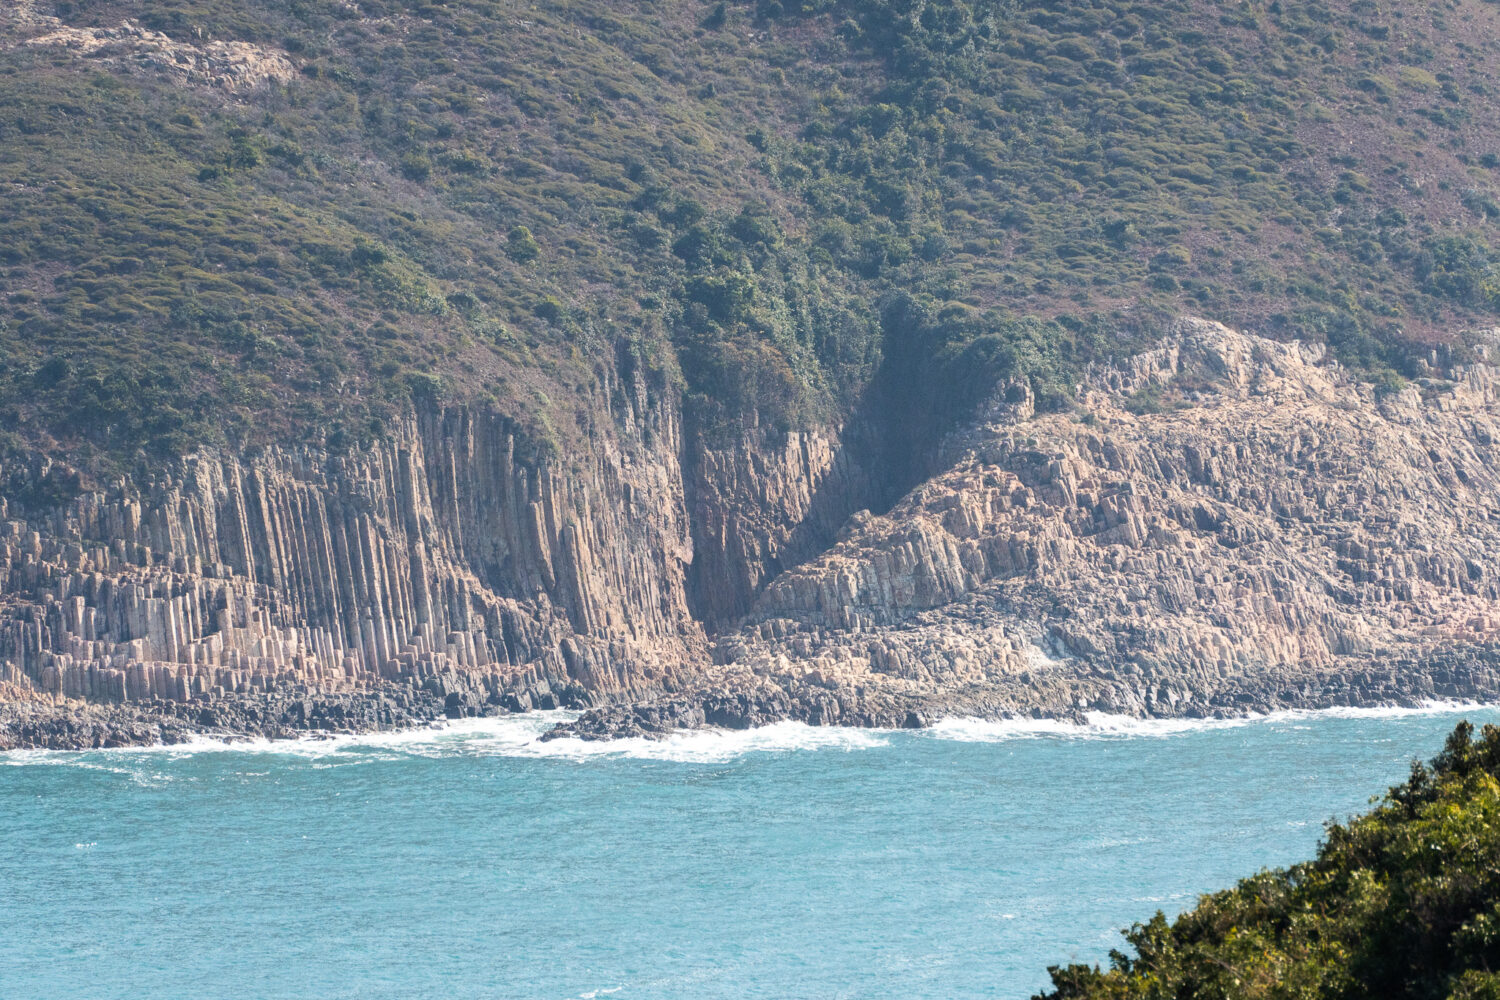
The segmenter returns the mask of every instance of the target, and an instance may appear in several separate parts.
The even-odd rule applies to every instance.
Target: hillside
[[[1363,2],[656,2],[457,3],[28,0],[0,11],[0,682],[8,700],[196,701],[257,698],[383,691],[446,712],[661,701],[653,720],[598,718],[599,730],[796,715],[905,724],[944,710],[1073,713],[1094,704],[1162,715],[1487,693],[1495,689],[1494,355],[1500,300],[1499,6],[1478,0],[1400,7]]]
[[[1500,992],[1500,941],[1495,930],[1500,886],[1494,861],[1500,854],[1500,729],[1488,725],[1476,741],[1471,724],[1462,723],[1429,768],[1415,763],[1410,780],[1391,789],[1372,811],[1343,824],[1331,824],[1315,859],[1284,870],[1262,872],[1231,889],[1204,897],[1196,908],[1169,923],[1161,914],[1126,933],[1134,955],[1113,952],[1108,972],[1080,965],[1051,970],[1055,989],[1038,1000],[1162,998],[1380,997],[1479,1000]]]
[[[625,357],[701,403],[695,419],[713,427],[757,409],[775,425],[807,428],[849,412],[885,361],[899,364],[901,397],[920,405],[960,383],[1021,371],[1061,405],[1076,365],[1184,311],[1276,336],[1331,342],[1340,358],[1383,380],[1420,373],[1426,349],[1495,314],[1496,174],[1495,5],[1477,0],[1415,7],[1333,2],[833,3],[566,2],[535,8],[477,0],[442,4],[75,1],[10,5],[0,36],[1,350],[0,398],[13,441],[116,459],[322,434],[338,445],[372,439],[412,393],[485,400],[524,424],[544,454],[576,440],[577,395]],[[239,46],[271,71],[238,71],[214,46]]]

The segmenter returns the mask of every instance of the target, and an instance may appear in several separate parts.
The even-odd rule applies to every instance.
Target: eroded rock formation
[[[862,509],[881,495],[881,467],[841,434],[753,435],[712,448],[685,438],[676,400],[636,384],[607,387],[591,439],[562,462],[526,462],[508,421],[478,409],[418,410],[379,447],[350,454],[274,450],[253,456],[194,455],[146,482],[122,481],[49,507],[32,488],[0,501],[0,689],[13,704],[59,701],[224,706],[232,729],[257,696],[280,699],[268,725],[382,725],[349,706],[344,696],[414,692],[391,721],[557,705],[598,706],[572,730],[599,735],[708,724],[739,726],[779,719],[917,726],[943,714],[1115,712],[1172,715],[1498,695],[1500,373],[1483,363],[1379,396],[1312,349],[1186,321],[1155,350],[1090,373],[1074,412],[1037,415],[1023,385],[1001,386],[978,420],[949,438],[933,460],[941,470],[880,515]],[[45,482],[52,469],[6,470],[11,484]]]
[[[687,610],[683,578],[692,553],[679,470],[680,422],[671,401],[653,401],[641,387],[570,466],[527,464],[516,457],[517,438],[507,421],[480,411],[456,409],[414,415],[379,447],[347,456],[272,450],[253,458],[196,455],[146,483],[120,482],[36,517],[6,510],[0,533],[0,682],[31,685],[44,692],[89,699],[182,699],[296,685],[337,692],[391,680],[518,707],[552,703],[563,688],[613,695],[656,689],[703,656],[704,637]]]
[[[1075,413],[1035,416],[1023,386],[1001,389],[984,420],[949,442],[950,465],[883,516],[855,515],[827,554],[772,581],[738,634],[721,639],[717,653],[728,669],[764,678],[806,677],[843,690],[862,686],[938,703],[966,690],[984,712],[1025,710],[1038,702],[1142,715],[1493,692],[1496,624],[1500,622],[1500,474],[1496,471],[1497,375],[1487,364],[1456,370],[1452,378],[1378,396],[1307,347],[1237,334],[1217,324],[1186,321],[1159,349],[1092,373]]]

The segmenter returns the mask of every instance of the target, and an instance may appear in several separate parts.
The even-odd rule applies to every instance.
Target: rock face
[[[223,731],[369,727],[537,707],[596,707],[566,731],[595,736],[654,733],[686,725],[748,726],[781,718],[887,726],[921,725],[946,713],[1204,715],[1262,709],[1499,696],[1500,530],[1500,372],[1482,363],[1379,397],[1311,349],[1185,321],[1156,350],[1090,373],[1074,413],[1037,415],[1023,386],[1003,386],[977,422],[946,440],[934,475],[881,515],[857,509],[879,501],[882,471],[846,434],[750,435],[713,448],[686,437],[675,399],[634,383],[606,387],[590,438],[563,461],[526,462],[506,419],[468,407],[417,410],[379,447],[345,456],[302,450],[189,457],[147,481],[123,481],[59,504],[36,499],[59,474],[45,462],[3,472],[9,495],[0,499],[0,703],[0,732],[13,744],[109,741],[80,703],[123,706],[119,731],[169,739],[217,705]],[[361,699],[404,706],[396,713],[354,708]]]
[[[359,689],[384,681],[473,694],[479,701],[528,707],[570,685],[607,695],[656,689],[703,656],[704,637],[687,610],[683,573],[692,554],[679,471],[680,424],[672,402],[652,402],[639,393],[615,392],[621,404],[573,466],[531,465],[518,459],[515,433],[501,417],[464,409],[415,414],[380,447],[350,456],[273,451],[251,458],[196,455],[145,483],[124,482],[23,519],[0,499],[0,616],[0,680],[61,696],[96,700],[187,699],[302,684],[328,691]],[[48,469],[35,467],[10,480],[43,480]]]
[[[696,441],[687,460],[686,490],[695,555],[689,570],[689,599],[698,617],[713,631],[732,625],[749,611],[756,597],[786,568],[796,566],[826,549],[851,511],[878,502],[882,495],[882,476],[867,441],[871,431],[860,426],[828,433],[790,433],[782,437],[755,431],[730,444],[710,448]]]
[[[1080,394],[1080,413],[1036,416],[1023,387],[1000,391],[984,420],[950,442],[950,468],[917,488],[885,516],[855,515],[828,553],[770,583],[741,631],[718,642],[718,659],[755,676],[807,675],[843,689],[867,685],[936,700],[966,690],[991,692],[1004,711],[1028,708],[1059,680],[1074,707],[1141,714],[1492,693],[1500,594],[1497,372],[1486,365],[1455,371],[1454,378],[1377,397],[1306,347],[1244,336],[1212,323],[1185,322],[1159,349],[1093,373]]]

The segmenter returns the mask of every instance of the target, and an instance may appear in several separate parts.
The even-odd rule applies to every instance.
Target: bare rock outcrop
[[[58,50],[118,71],[165,78],[181,85],[212,86],[239,93],[272,83],[287,83],[295,77],[297,69],[285,51],[241,41],[206,40],[180,41],[127,20],[115,27],[69,26],[58,18],[39,13],[31,0],[22,0],[0,17],[0,43],[22,44],[36,48]]]
[[[785,570],[797,566],[825,551],[851,510],[871,504],[879,494],[881,481],[867,448],[850,445],[849,438],[868,433],[863,427],[779,434],[753,429],[738,440],[713,446],[695,441],[686,464],[685,485],[696,552],[689,574],[689,595],[697,614],[713,630],[732,626],[747,613],[764,589]]]
[[[1033,416],[1023,387],[1003,389],[985,419],[952,442],[952,464],[883,516],[855,515],[829,552],[769,584],[742,630],[717,644],[725,669],[765,677],[813,678],[840,688],[873,687],[928,701],[985,690],[1017,712],[1036,704],[1048,678],[1061,680],[1073,707],[1161,715],[1249,705],[1472,696],[1494,691],[1496,628],[1500,623],[1500,479],[1494,446],[1500,435],[1497,373],[1483,364],[1454,372],[1454,379],[1377,396],[1314,349],[1236,333],[1216,324],[1188,320],[1155,350],[1091,373],[1075,413]]]

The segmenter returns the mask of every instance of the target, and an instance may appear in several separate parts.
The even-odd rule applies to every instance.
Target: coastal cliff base
[[[386,728],[451,718],[565,706],[584,712],[559,735],[654,735],[696,725],[741,728],[789,718],[812,723],[910,728],[947,716],[1223,716],[1280,709],[1500,699],[1500,399],[1500,376],[1487,362],[1433,364],[1401,387],[1360,384],[1315,346],[1277,342],[1189,319],[1149,351],[1089,371],[1067,412],[1038,413],[1026,383],[1001,384],[976,417],[932,447],[917,486],[893,501],[867,426],[779,436],[758,432],[711,448],[683,429],[676,400],[623,377],[603,393],[585,462],[527,460],[506,421],[473,411],[418,412],[383,445],[345,456],[269,451],[256,456],[193,456],[155,478],[46,499],[63,478],[56,468],[9,469],[0,537],[0,747],[172,741],[197,730],[251,736]]]

